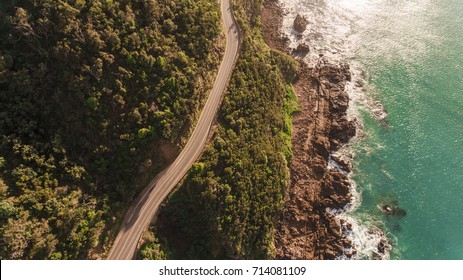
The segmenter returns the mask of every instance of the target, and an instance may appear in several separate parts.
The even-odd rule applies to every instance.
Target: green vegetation
[[[140,249],[139,254],[140,258],[146,260],[164,260],[169,259],[170,255],[168,248],[163,245],[165,242],[161,242],[156,236],[156,232],[154,227],[151,227],[150,230],[146,231],[143,237],[143,242]]]
[[[158,170],[167,163],[157,156],[161,140],[178,145],[189,132],[212,81],[213,71],[218,67],[220,52],[216,47],[220,28],[220,10],[217,2],[206,0],[12,0],[3,0],[0,6],[0,259],[62,259],[93,258],[104,252],[113,235],[125,207],[138,191],[135,179],[141,177],[140,170],[152,161],[151,171]]]
[[[291,83],[297,71],[297,64],[290,56],[268,49],[260,34],[260,15],[261,1],[249,1],[235,0],[235,13],[244,33],[243,43],[237,63],[219,113],[219,125],[210,144],[206,148],[201,158],[194,165],[177,191],[172,194],[160,214],[157,233],[158,239],[167,240],[173,258],[200,259],[264,259],[273,257],[273,236],[275,219],[281,209],[288,180],[288,161],[291,156],[290,144],[291,140],[291,113],[299,108]],[[156,252],[152,251],[152,255],[160,254],[158,246]]]

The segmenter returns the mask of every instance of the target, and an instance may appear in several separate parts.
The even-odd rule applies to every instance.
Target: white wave
[[[344,212],[337,215],[337,217],[342,223],[342,232],[352,243],[354,247],[349,249],[354,259],[389,259],[390,257],[391,245],[382,229],[371,222],[362,222],[350,215]],[[356,250],[354,254],[352,254],[352,250]],[[339,257],[343,258],[344,256]]]

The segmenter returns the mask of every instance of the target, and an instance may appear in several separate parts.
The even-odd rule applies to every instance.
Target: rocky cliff
[[[346,83],[351,79],[348,65],[330,65],[321,58],[319,62],[314,68],[310,68],[301,62],[298,78],[294,85],[302,110],[293,116],[292,148],[293,156],[290,166],[291,170],[291,179],[289,188],[287,192],[285,206],[277,225],[277,231],[275,237],[276,259],[334,259],[344,254],[348,257],[354,252],[345,253],[344,248],[352,247],[349,241],[342,234],[342,228],[348,227],[330,213],[327,209],[342,209],[350,202],[351,198],[347,174],[350,170],[349,163],[337,158],[333,158],[332,154],[350,140],[356,134],[354,122],[348,120],[346,112],[349,104],[349,97],[345,90]],[[263,34],[267,44],[282,51],[288,51],[286,44],[287,40],[278,32],[283,17],[276,1],[269,0],[265,1],[262,19]],[[340,168],[336,169],[329,167],[329,160],[336,161]]]

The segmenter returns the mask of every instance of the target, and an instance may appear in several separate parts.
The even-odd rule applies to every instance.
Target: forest
[[[152,176],[168,164],[168,160],[160,156],[160,148],[164,143],[180,148],[193,127],[200,109],[212,84],[222,52],[221,42],[220,13],[218,2],[206,0],[2,0],[0,4],[0,259],[91,259],[104,257],[126,209],[133,198]],[[232,125],[246,130],[245,122],[236,122]]]
[[[234,0],[234,12],[243,34],[243,42],[237,63],[219,112],[217,128],[210,143],[178,188],[169,198],[161,210],[156,224],[144,237],[144,243],[138,257],[142,259],[270,259],[274,257],[273,236],[276,217],[281,213],[289,178],[288,162],[291,158],[291,114],[300,109],[291,84],[296,75],[298,65],[292,58],[280,52],[270,49],[264,42],[260,33],[260,20],[261,1]]]

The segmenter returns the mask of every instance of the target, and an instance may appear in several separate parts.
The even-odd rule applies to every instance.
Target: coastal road
[[[126,260],[135,258],[137,246],[143,231],[147,229],[149,225],[154,218],[162,202],[182,179],[201,153],[206,143],[213,121],[218,110],[219,105],[234,67],[238,54],[240,39],[240,35],[239,30],[233,16],[229,0],[221,0],[221,9],[222,17],[226,38],[226,47],[224,56],[211,92],[202,111],[197,124],[191,136],[183,150],[172,164],[155,178],[149,184],[135,200],[128,211],[119,232],[109,253],[108,259],[119,260]]]

